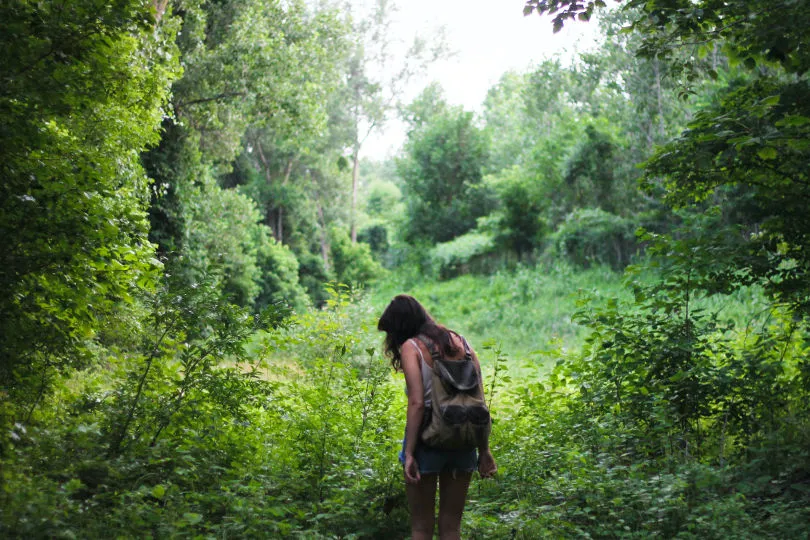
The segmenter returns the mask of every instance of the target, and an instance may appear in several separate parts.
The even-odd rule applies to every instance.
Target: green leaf
[[[183,513],[183,517],[185,521],[192,525],[199,524],[202,520],[203,515],[196,513]]]
[[[757,153],[760,158],[764,160],[770,160],[775,159],[778,155],[776,149],[770,146],[759,149]]]
[[[810,118],[804,116],[798,115],[787,115],[782,119],[775,123],[778,127],[787,126],[797,127],[806,125],[810,122]]]
[[[682,370],[680,370],[669,378],[670,383],[671,382],[677,382],[681,380],[686,377],[687,373]]]
[[[763,102],[762,103],[766,105],[772,105],[770,106],[777,105],[780,101],[780,95],[775,95],[769,96],[761,101]]]
[[[166,489],[164,485],[159,484],[155,486],[154,486],[151,491],[152,496],[158,499],[162,499],[166,493]]]

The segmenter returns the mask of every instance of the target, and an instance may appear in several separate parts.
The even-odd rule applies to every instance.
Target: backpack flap
[[[468,392],[472,390],[476,390],[479,386],[478,373],[473,362],[469,360],[453,361],[447,361],[434,359],[434,371],[438,371],[439,376],[443,384],[449,392]]]

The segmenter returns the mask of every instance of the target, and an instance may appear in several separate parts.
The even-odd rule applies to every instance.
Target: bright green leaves
[[[168,95],[168,85],[178,70],[171,21],[155,26],[143,2],[135,1],[98,6],[93,3],[73,2],[65,6],[15,4],[2,8],[2,40],[10,61],[3,63],[3,79],[9,83],[0,97],[2,157],[5,178],[0,213],[0,233],[7,241],[1,272],[2,356],[9,359],[0,370],[3,387],[14,387],[21,396],[37,396],[19,377],[42,377],[41,391],[48,389],[44,366],[55,366],[57,372],[84,359],[86,341],[94,335],[100,318],[115,317],[119,302],[131,303],[136,288],[150,285],[153,279],[152,246],[146,239],[147,227],[144,208],[147,180],[139,164],[138,153],[158,140],[157,130]]]
[[[719,43],[732,65],[742,64],[747,70],[778,66],[789,72],[804,74],[810,67],[810,57],[807,33],[802,31],[810,22],[810,13],[801,2],[786,0],[775,2],[740,0],[719,3],[706,0],[698,2],[655,2],[633,1],[625,2],[625,10],[633,19],[629,28],[643,37],[639,53],[642,57],[666,61],[672,73],[683,77],[690,83],[696,81],[699,74],[704,68],[689,58],[679,58],[679,50],[691,50],[697,45],[705,50],[698,50],[698,56],[706,53],[707,43]],[[603,7],[605,2],[579,2],[568,0],[555,0],[549,1],[527,0],[523,11],[526,16],[534,12],[551,15],[553,30],[557,33],[568,20],[588,21],[596,7]]]
[[[184,2],[180,20],[183,29],[177,40],[184,64],[184,76],[173,85],[172,103],[176,120],[165,124],[162,145],[145,156],[145,165],[158,184],[151,209],[152,237],[163,253],[179,261],[174,268],[192,282],[202,273],[220,273],[224,298],[257,309],[281,299],[302,308],[308,303],[297,276],[300,266],[291,251],[275,242],[289,245],[293,236],[296,252],[306,264],[311,262],[309,240],[315,220],[309,201],[316,165],[327,124],[329,101],[337,85],[347,30],[340,14],[330,9],[311,9],[302,2],[248,1],[209,2],[195,0]]]
[[[151,495],[157,499],[162,499],[166,493],[166,489],[164,485],[160,484],[154,485],[151,491]]]
[[[762,147],[757,151],[757,155],[764,160],[772,160],[777,158],[778,154],[776,149],[772,147]]]

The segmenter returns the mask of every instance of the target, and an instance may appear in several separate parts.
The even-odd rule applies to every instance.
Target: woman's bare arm
[[[408,481],[411,472],[408,467],[409,459],[413,457],[419,436],[419,429],[422,423],[425,406],[424,401],[424,391],[422,382],[421,367],[418,353],[413,342],[408,341],[402,346],[400,354],[408,392],[408,400],[406,422],[406,445],[404,451],[406,462],[405,474]],[[412,476],[418,481],[418,469],[417,474]]]

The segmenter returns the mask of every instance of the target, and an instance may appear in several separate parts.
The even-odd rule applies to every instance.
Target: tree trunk
[[[277,209],[276,234],[276,238],[279,243],[283,243],[284,234],[283,229],[283,207],[280,203]],[[282,180],[282,186],[286,186],[290,178],[293,166],[297,160],[297,156],[295,155],[289,158],[285,167],[284,176]]]
[[[316,198],[316,207],[321,230],[321,237],[320,242],[322,259],[324,263],[324,267],[327,272],[330,270],[329,255],[330,248],[328,238],[328,230],[327,232],[322,206],[320,202],[320,198]]]
[[[359,169],[359,155],[360,147],[359,142],[355,144],[353,159],[352,180],[351,202],[350,209],[350,228],[351,242],[356,244],[357,238],[356,213],[356,200]]]
[[[165,13],[169,0],[153,0],[153,6],[155,10],[155,22],[159,24],[162,18]]]
[[[660,143],[665,139],[665,123],[663,105],[663,100],[661,80],[660,64],[658,58],[655,58],[653,62],[655,77],[655,85],[657,96],[658,114]]]
[[[283,238],[280,228],[281,220],[281,208],[279,207],[276,211],[276,220],[273,219],[273,215],[272,208],[268,208],[267,213],[267,221],[273,233],[273,237],[280,243],[282,242]],[[263,165],[266,181],[268,185],[272,185],[272,178],[269,164],[265,156],[261,142],[256,141],[256,147],[258,151],[258,154]]]

